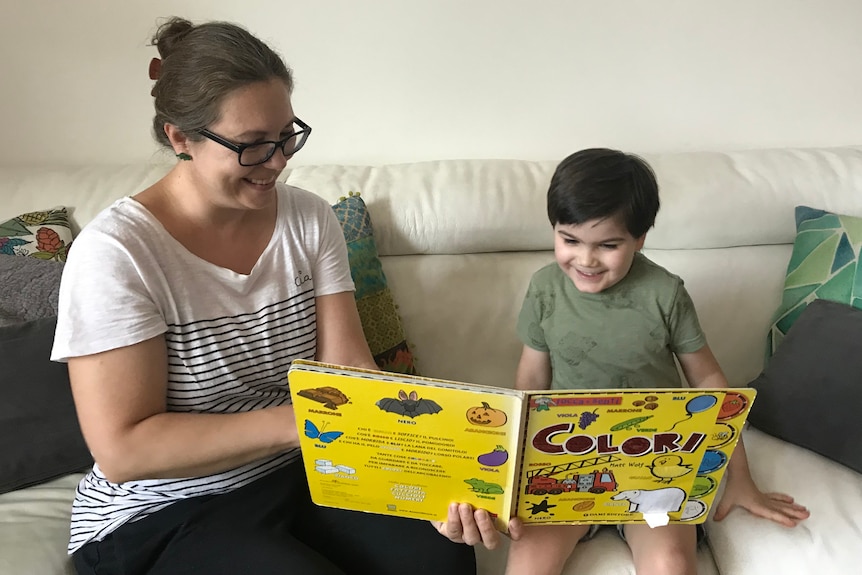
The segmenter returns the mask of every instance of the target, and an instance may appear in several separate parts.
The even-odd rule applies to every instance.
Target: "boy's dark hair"
[[[650,166],[639,156],[605,148],[593,148],[579,151],[565,158],[558,166],[553,175],[547,196],[547,210],[551,224],[578,225],[591,220],[619,216],[630,233],[636,238],[643,236],[654,224],[660,205],[656,177]]]

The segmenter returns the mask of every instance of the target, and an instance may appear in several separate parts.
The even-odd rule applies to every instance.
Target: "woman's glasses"
[[[199,134],[237,153],[239,164],[243,166],[253,166],[265,163],[273,156],[277,149],[281,149],[285,157],[290,157],[302,148],[311,132],[311,127],[297,118],[293,122],[292,130],[290,134],[278,141],[268,141],[251,144],[236,144],[206,129],[196,130]]]

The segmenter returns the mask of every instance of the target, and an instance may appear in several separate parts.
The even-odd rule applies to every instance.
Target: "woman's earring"
[[[179,159],[185,161],[189,161],[193,159],[189,154],[185,153],[179,153],[175,156]]]

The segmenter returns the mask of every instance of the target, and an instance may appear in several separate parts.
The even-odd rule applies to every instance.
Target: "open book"
[[[522,391],[350,368],[301,360],[294,361],[288,375],[297,421],[304,430],[300,442],[312,499],[317,505],[445,522],[449,502],[467,502],[490,511],[501,531],[513,515],[527,523],[649,523],[652,527],[670,522],[700,523],[705,520],[756,393],[754,389],[650,389]]]

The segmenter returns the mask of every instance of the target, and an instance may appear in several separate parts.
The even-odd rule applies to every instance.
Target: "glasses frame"
[[[300,150],[305,145],[312,130],[310,126],[298,118],[294,118],[294,123],[298,125],[300,129],[291,135],[280,140],[276,141],[264,141],[251,144],[238,144],[224,138],[204,128],[199,129],[195,132],[237,153],[238,163],[242,166],[247,167],[259,165],[265,163],[270,160],[277,150],[280,148],[285,157],[290,157]],[[243,151],[248,148],[264,145],[266,144],[274,144],[270,153],[261,161],[250,164],[244,164],[241,160]],[[284,146],[290,140],[305,134],[297,147],[288,155],[285,151]]]

